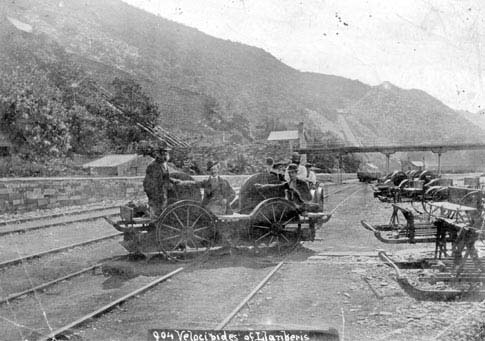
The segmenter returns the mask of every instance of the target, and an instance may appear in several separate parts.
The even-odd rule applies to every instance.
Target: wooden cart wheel
[[[161,252],[171,253],[178,252],[183,254],[184,256],[191,252],[208,251],[215,241],[216,233],[215,219],[214,215],[203,207],[198,202],[187,200],[183,200],[170,205],[165,209],[156,222],[156,237]]]
[[[265,244],[270,246],[275,242],[279,245],[289,246],[294,245],[300,241],[301,233],[301,225],[296,206],[291,202],[282,198],[271,198],[264,201],[257,205],[251,214],[250,221],[250,235],[253,242],[257,245]]]
[[[443,201],[448,199],[448,187],[442,186],[434,186],[427,189],[423,196],[423,199],[421,203],[424,211],[428,216],[431,216],[431,211],[429,206],[428,205],[429,202]]]

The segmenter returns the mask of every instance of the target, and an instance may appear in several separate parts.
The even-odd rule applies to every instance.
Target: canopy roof
[[[268,141],[287,140],[295,140],[299,139],[298,132],[298,130],[288,130],[286,131],[274,131],[270,132],[270,134],[267,139]]]

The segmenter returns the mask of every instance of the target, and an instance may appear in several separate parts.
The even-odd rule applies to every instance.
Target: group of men
[[[208,179],[200,181],[183,181],[170,177],[168,162],[170,159],[170,148],[161,144],[154,151],[154,160],[147,168],[143,184],[147,196],[150,209],[150,217],[157,218],[168,205],[168,191],[175,186],[188,183],[204,189],[204,196],[202,201],[202,205],[217,215],[229,214],[232,212],[230,205],[236,195],[234,191],[227,180],[221,178],[219,174],[220,166],[218,162],[210,161],[207,164],[207,170],[210,174]],[[298,205],[302,205],[311,200],[311,190],[316,184],[316,176],[310,168],[312,164],[307,164],[306,167],[300,164],[300,157],[297,153],[292,156],[292,163],[285,168],[284,172],[281,168],[283,164],[274,164],[273,159],[267,158],[268,172],[278,175],[284,182],[280,184],[272,185],[257,185],[257,189],[266,186],[282,186],[289,194],[289,199],[293,201]]]
[[[316,173],[312,170],[313,164],[308,162],[304,165],[301,164],[301,157],[298,153],[294,153],[291,158],[291,162],[290,165],[297,165],[297,178],[306,182],[310,188],[310,189],[314,189],[317,185]],[[289,166],[287,162],[284,161],[275,163],[272,158],[267,158],[266,161],[267,171],[280,177],[282,181],[290,182],[290,178],[288,170]]]
[[[200,181],[184,181],[170,177],[168,165],[170,158],[170,148],[163,145],[159,145],[154,152],[154,156],[155,160],[147,167],[146,174],[143,183],[144,190],[148,198],[148,202],[150,209],[150,216],[154,218],[158,217],[168,205],[168,191],[174,186],[184,184],[191,184],[204,189],[204,196],[202,205],[216,214],[227,214],[230,210],[230,204],[236,195],[228,181],[219,176],[219,162],[208,161],[207,170],[210,174],[208,179]]]
[[[314,211],[319,209],[317,206],[310,204],[312,197],[311,190],[317,187],[316,175],[310,167],[314,166],[310,163],[306,163],[304,167],[300,162],[301,159],[299,153],[294,153],[291,159],[291,163],[282,171],[281,166],[287,163],[278,163],[274,164],[270,158],[267,159],[267,164],[269,168],[269,172],[283,178],[284,182],[280,184],[270,184],[266,185],[260,184],[256,185],[257,188],[280,188],[286,191],[289,200],[294,202],[297,206],[302,208],[307,211]],[[273,164],[271,168],[269,164]]]

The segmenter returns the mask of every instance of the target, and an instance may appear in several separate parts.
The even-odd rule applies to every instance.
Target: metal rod
[[[3,299],[0,299],[0,305],[11,301],[22,296],[45,288],[53,285],[61,281],[77,276],[101,266],[101,264],[97,264],[92,266],[91,266],[78,271],[56,279],[39,285],[29,289],[24,290],[24,291],[12,294],[7,297]]]
[[[257,291],[261,289],[272,276],[284,263],[285,262],[280,262],[253,290],[250,294],[246,296],[240,304],[214,329],[217,330],[222,330],[232,319],[239,311],[257,292]]]
[[[5,261],[0,264],[0,268],[8,266],[17,264],[27,260],[40,257],[48,254],[55,253],[67,250],[73,248],[101,241],[108,239],[114,238],[123,234],[124,233],[118,232],[117,233],[86,241],[83,242],[49,250],[35,254],[17,258],[12,260]]]
[[[370,289],[378,299],[383,299],[383,296],[378,293],[376,289],[372,286],[367,277],[363,277],[363,279],[369,287]]]
[[[90,313],[79,319],[65,326],[60,328],[41,338],[39,341],[45,341],[55,339],[57,336],[66,331],[80,325],[89,320],[93,318],[101,315],[110,310],[121,303],[135,296],[140,294],[148,289],[169,278],[173,276],[185,268],[179,268],[138,289],[102,307],[95,311]]]
[[[119,215],[119,213],[112,213],[112,214],[96,216],[92,217],[87,217],[75,219],[73,219],[66,221],[56,222],[34,226],[17,229],[4,231],[0,231],[0,236],[17,233],[23,233],[40,229],[48,228],[56,226],[68,224],[77,222],[101,219],[105,217],[111,217]]]
[[[40,216],[35,217],[31,217],[16,219],[0,221],[0,226],[9,225],[19,224],[23,223],[37,220],[50,219],[66,216],[79,214],[88,213],[110,209],[119,208],[119,204],[115,206],[99,207],[95,208],[75,211],[66,212]]]
[[[149,127],[139,122],[135,122],[136,125],[150,134],[154,137],[160,140],[163,137],[171,142],[173,147],[177,146],[184,147],[189,147],[189,145],[176,137],[169,133],[159,126]],[[112,97],[111,93],[107,91],[107,90],[100,86],[94,87],[102,96],[103,101],[111,108],[118,113],[124,118],[131,121],[127,114],[121,109],[109,101],[108,97]],[[158,128],[159,131],[163,131],[163,136],[159,136],[156,132],[154,128]]]

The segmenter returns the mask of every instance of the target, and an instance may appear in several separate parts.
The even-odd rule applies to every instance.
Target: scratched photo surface
[[[334,0],[12,0],[0,2],[0,319],[0,340],[303,341],[326,340],[485,340],[485,218],[483,210],[485,175],[485,98],[484,85],[485,5],[479,0],[338,1]]]

